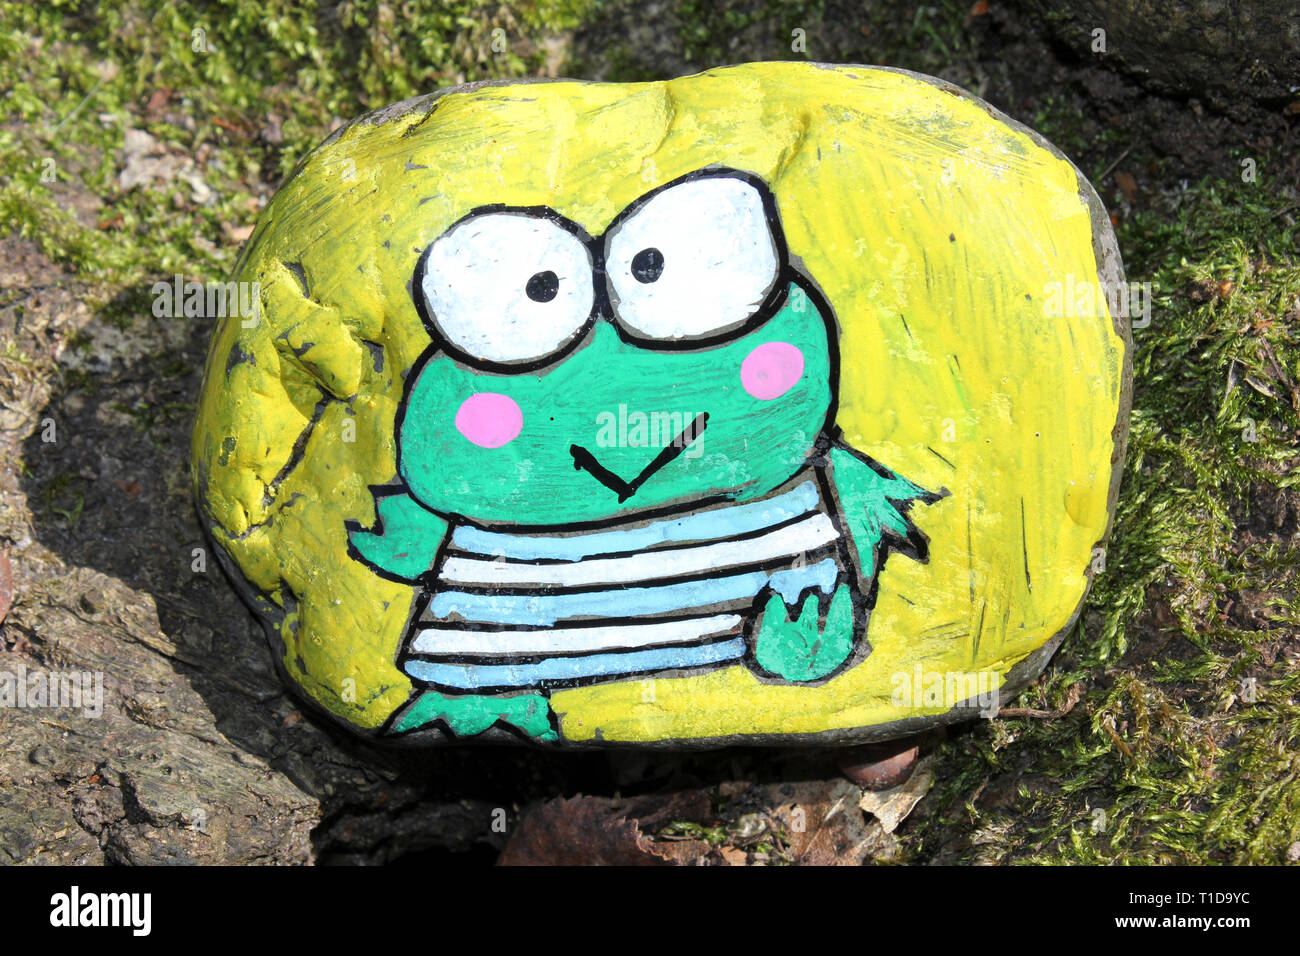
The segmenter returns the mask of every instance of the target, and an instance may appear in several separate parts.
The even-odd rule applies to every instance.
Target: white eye
[[[587,245],[576,235],[550,219],[514,212],[489,212],[466,218],[435,240],[427,252],[420,287],[430,319],[450,346],[472,358],[505,365],[538,360],[565,347],[582,331],[593,311],[593,266]]]
[[[709,338],[741,326],[757,312],[776,285],[780,269],[780,254],[762,194],[755,185],[734,176],[705,176],[662,189],[609,231],[605,240],[610,301],[621,324],[637,337],[663,340]]]

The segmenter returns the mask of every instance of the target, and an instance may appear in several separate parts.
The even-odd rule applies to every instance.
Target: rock
[[[210,349],[192,449],[196,499],[220,559],[265,624],[279,668],[309,703],[365,736],[392,742],[519,741],[566,747],[869,743],[995,712],[1000,702],[1038,674],[1074,619],[1101,558],[1121,475],[1131,383],[1129,296],[1106,211],[1079,172],[1038,136],[942,80],[877,68],[769,62],[653,84],[478,83],[394,105],[339,129],[302,163],[262,214],[225,301],[256,300],[255,315],[227,304]]]
[[[1260,100],[1283,104],[1300,101],[1300,20],[1293,0],[1238,0],[1231,5],[1218,0],[1028,0],[1026,4],[1076,55],[1114,63],[1143,78],[1162,91],[1196,95],[1233,102]]]
[[[919,757],[919,745],[905,740],[864,745],[846,750],[839,760],[840,769],[850,780],[869,790],[886,790],[904,783],[913,772]]]

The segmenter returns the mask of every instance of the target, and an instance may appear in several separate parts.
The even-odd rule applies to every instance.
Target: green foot
[[[436,720],[442,719],[455,736],[468,737],[480,734],[499,721],[515,726],[529,737],[544,741],[556,741],[558,736],[552,724],[548,697],[538,694],[527,694],[508,697],[473,696],[448,696],[427,690],[412,702],[393,724],[392,732],[398,734],[418,729]]]
[[[798,617],[792,621],[788,619],[789,610],[781,596],[773,594],[765,605],[755,640],[755,660],[763,670],[792,682],[805,682],[817,680],[831,673],[849,657],[854,645],[854,627],[852,601],[849,585],[841,584],[833,594],[824,625],[819,627],[819,602],[817,594],[810,594],[804,600]]]

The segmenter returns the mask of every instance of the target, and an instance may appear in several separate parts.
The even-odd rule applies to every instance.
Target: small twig
[[[1028,708],[1000,708],[998,711],[998,716],[1012,717],[1025,717],[1050,720],[1058,718],[1063,715],[1062,712],[1044,710]]]
[[[94,84],[92,88],[78,104],[62,119],[56,124],[52,131],[52,134],[58,132],[62,125],[78,113],[85,104],[98,90],[103,83],[102,78]]]
[[[1058,719],[1070,713],[1082,697],[1083,693],[1081,685],[1076,682],[1069,690],[1065,701],[1062,707],[1056,710],[1046,710],[1030,708],[1000,708],[997,716],[1022,717],[1050,720]]]
[[[1122,739],[1109,723],[1103,721],[1101,724],[1102,728],[1106,731],[1113,741],[1130,760],[1133,756],[1133,752],[1126,742]]]
[[[1291,382],[1279,364],[1267,340],[1261,336],[1258,340],[1258,344],[1262,348],[1281,384],[1287,388],[1291,395],[1293,407],[1300,412],[1300,391]]]
[[[1098,184],[1117,167],[1132,151],[1132,147],[1127,147],[1097,178]]]

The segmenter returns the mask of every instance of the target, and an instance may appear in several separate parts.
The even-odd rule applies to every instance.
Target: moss
[[[609,82],[642,82],[658,80],[665,78],[657,75],[647,75],[639,66],[636,60],[624,45],[616,45],[608,50],[604,58],[606,66],[606,77]]]
[[[63,473],[56,475],[47,481],[41,490],[41,501],[48,514],[61,516],[69,526],[74,526],[79,522],[85,506],[85,495],[79,486],[86,481],[76,474]]]
[[[0,223],[35,241],[46,255],[117,289],[180,272],[208,278],[226,274],[236,251],[226,232],[252,222],[267,196],[262,174],[275,181],[338,123],[371,108],[462,81],[537,73],[546,57],[540,38],[578,25],[596,0],[538,0],[506,6],[460,1],[428,5],[359,0],[334,4],[229,0],[103,5],[57,0],[33,6],[7,4],[0,44],[0,69],[17,80],[4,98],[10,121],[0,132]],[[191,159],[212,195],[206,202],[179,176],[164,184],[121,189],[117,177],[127,128],[144,129],[172,156]],[[79,222],[55,197],[60,184],[97,195],[105,204],[98,222]]]
[[[674,821],[665,825],[656,835],[659,840],[686,839],[702,840],[713,846],[720,846],[727,842],[729,835],[724,826],[710,827],[697,823],[688,821]]]
[[[1171,210],[1138,214],[1118,230],[1130,280],[1154,285],[1150,327],[1135,330],[1135,396],[1128,465],[1105,566],[1088,600],[1082,626],[1017,704],[1029,709],[1069,712],[1054,720],[1004,719],[960,735],[942,748],[933,812],[909,837],[909,851],[918,859],[944,848],[964,861],[1116,863],[1280,863],[1300,835],[1300,785],[1295,746],[1300,729],[1294,635],[1300,617],[1300,551],[1294,535],[1267,532],[1287,511],[1261,514],[1261,504],[1281,496],[1297,508],[1300,362],[1300,281],[1293,193],[1262,175],[1257,184],[1209,179],[1181,190]],[[1252,595],[1266,595],[1247,619],[1233,609]],[[985,790],[1014,783],[1015,796],[988,801]]]
[[[1124,155],[1122,147],[1123,133],[1115,126],[1106,126],[1097,133],[1091,132],[1095,119],[1081,112],[1063,96],[1047,95],[1027,124],[1059,147],[1065,148],[1078,143],[1078,149],[1067,149],[1068,155],[1078,163],[1081,155],[1090,154],[1106,156],[1083,171],[1093,183],[1099,185],[1115,158]]]

